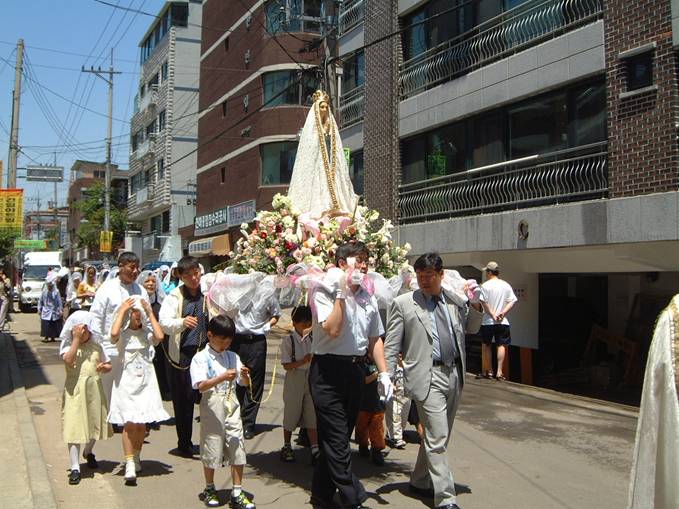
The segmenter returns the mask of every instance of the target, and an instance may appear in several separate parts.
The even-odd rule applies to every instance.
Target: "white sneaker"
[[[124,476],[125,482],[131,484],[136,483],[136,478],[135,465],[134,461],[128,461],[125,466],[125,472]]]
[[[134,458],[135,472],[138,473],[142,472],[142,465],[140,459],[140,455],[135,453]]]

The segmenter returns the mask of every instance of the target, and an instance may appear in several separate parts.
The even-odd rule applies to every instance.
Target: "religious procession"
[[[458,271],[446,269],[442,257],[434,251],[409,258],[410,244],[399,245],[392,233],[395,226],[361,203],[355,193],[327,93],[316,91],[301,133],[288,193],[274,195],[270,210],[259,210],[254,221],[242,224],[240,236],[222,269],[209,271],[190,254],[157,269],[140,270],[140,257],[132,251],[121,252],[114,263],[100,267],[58,268],[48,271],[37,306],[42,343],[57,343],[66,374],[62,397],[63,462],[70,468],[60,482],[73,486],[88,482],[82,472],[98,470],[97,443],[121,437],[121,481],[130,488],[144,483],[145,448],[162,424],[175,426],[177,457],[201,460],[204,485],[197,500],[210,508],[222,505],[217,488],[224,468],[230,480],[228,504],[234,509],[255,509],[257,497],[244,474],[250,444],[259,435],[258,412],[272,395],[276,369],[266,391],[266,374],[271,362],[267,337],[285,314],[291,325],[274,356],[283,373],[280,449],[269,460],[285,464],[306,463],[313,469],[308,503],[315,508],[367,508],[371,498],[354,469],[353,448],[376,469],[389,469],[389,451],[414,447],[404,440],[406,427],[412,425],[419,448],[415,462],[407,467],[407,496],[419,497],[435,509],[461,509],[450,457],[451,435],[468,373],[465,336],[481,334],[484,362],[475,380],[506,382],[504,358],[511,343],[510,318],[518,300],[510,284],[500,278],[500,264],[489,260],[483,269],[484,282],[463,278]],[[675,507],[678,439],[677,369],[670,361],[676,353],[679,304],[676,297],[658,320],[648,363],[629,489],[629,507]],[[302,453],[291,440],[299,429],[297,442],[309,450]],[[171,414],[163,405],[171,400]]]

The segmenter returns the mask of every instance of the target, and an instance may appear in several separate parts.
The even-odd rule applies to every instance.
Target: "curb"
[[[35,428],[14,347],[14,336],[4,332],[4,340],[9,343],[7,348],[10,377],[14,388],[13,393],[16,410],[16,416],[20,431],[20,437],[23,445],[28,474],[28,480],[32,498],[33,506],[37,508],[56,509],[57,505],[52,490],[47,471]]]

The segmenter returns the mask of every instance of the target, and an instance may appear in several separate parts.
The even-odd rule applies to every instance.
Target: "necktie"
[[[445,365],[449,366],[453,365],[456,359],[459,355],[457,352],[457,347],[455,343],[455,336],[448,323],[446,305],[442,296],[434,297],[437,304],[434,312],[436,321],[436,326],[438,334],[440,355],[441,355],[441,360]]]

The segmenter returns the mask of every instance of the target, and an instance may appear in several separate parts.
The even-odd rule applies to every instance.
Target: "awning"
[[[223,256],[227,255],[231,250],[229,234],[223,234],[216,236],[197,240],[190,242],[188,247],[189,255],[194,256],[204,256],[208,255]]]

